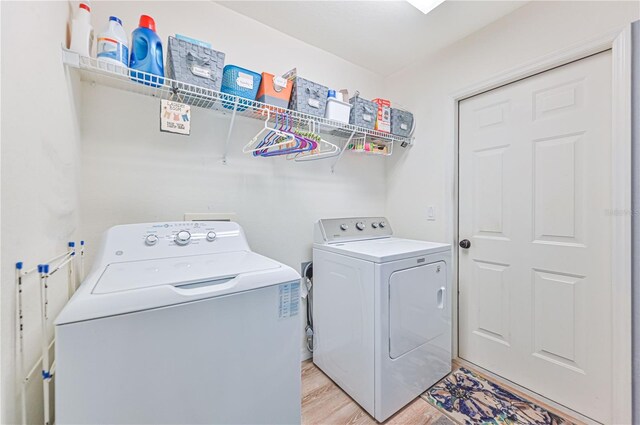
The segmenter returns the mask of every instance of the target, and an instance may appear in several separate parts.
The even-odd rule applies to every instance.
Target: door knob
[[[459,242],[459,246],[464,249],[466,249],[470,248],[471,244],[471,243],[468,239],[464,239]]]

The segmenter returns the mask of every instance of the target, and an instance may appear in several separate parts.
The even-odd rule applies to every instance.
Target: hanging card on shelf
[[[160,117],[160,129],[161,131],[185,135],[190,135],[190,106],[185,104],[169,100],[161,100]]]

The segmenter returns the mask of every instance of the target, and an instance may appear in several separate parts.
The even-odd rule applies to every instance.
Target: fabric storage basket
[[[412,113],[410,112],[395,108],[391,108],[391,133],[398,136],[407,137],[411,136],[413,128],[414,122],[414,118]]]
[[[174,80],[217,91],[221,89],[225,53],[170,36],[168,39],[167,60],[167,77]]]
[[[284,78],[276,77],[272,74],[263,72],[261,81],[257,96],[257,100],[260,102],[275,106],[279,108],[287,108],[290,100],[292,88],[292,82]]]
[[[315,116],[321,117],[325,116],[327,98],[328,94],[328,87],[313,82],[300,77],[295,77],[293,81],[293,86],[289,108],[300,112]]]
[[[233,65],[224,66],[221,92],[251,100],[255,100],[261,80],[261,75],[255,72]],[[238,103],[237,111],[244,111],[252,103],[241,99]],[[222,101],[223,106],[228,109],[233,109],[235,100],[228,97]]]
[[[357,94],[348,101],[352,106],[349,119],[349,123],[357,126],[372,130],[375,128],[375,123],[378,109],[378,105],[371,101],[360,98],[358,94]]]

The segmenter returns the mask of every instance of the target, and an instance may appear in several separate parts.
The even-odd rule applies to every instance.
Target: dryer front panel
[[[376,339],[375,418],[380,422],[384,421],[451,371],[451,334],[452,330],[450,281],[451,277],[451,256],[449,252],[440,252],[376,265]]]
[[[393,360],[423,345],[435,340],[450,331],[448,317],[443,317],[442,313],[445,309],[447,294],[446,288],[447,280],[446,265],[443,261],[398,271],[391,274],[389,281],[389,354]]]

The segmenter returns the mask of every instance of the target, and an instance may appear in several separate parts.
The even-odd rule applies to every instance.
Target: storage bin
[[[261,80],[261,75],[255,72],[233,65],[226,65],[223,70],[223,75],[221,92],[251,100],[255,100]],[[244,111],[252,103],[241,99],[238,103],[237,111]],[[226,109],[234,109],[234,100],[223,100],[222,104]]]
[[[361,98],[357,94],[348,101],[352,106],[349,118],[349,123],[358,126],[373,130],[375,126],[378,105],[371,101]]]
[[[414,118],[412,113],[407,111],[395,108],[391,108],[391,133],[398,136],[407,137],[411,136],[412,131],[414,122]]]
[[[335,98],[329,97],[327,100],[327,104],[326,108],[325,117],[330,120],[341,122],[347,124],[349,123],[349,119],[351,107],[350,103],[340,101]]]
[[[288,107],[291,95],[293,83],[290,81],[281,77],[276,77],[272,74],[264,72],[263,71],[261,81],[257,95],[257,100],[260,102],[275,106],[279,108],[286,108]]]
[[[289,108],[300,112],[315,116],[321,117],[325,116],[328,91],[328,87],[313,82],[300,77],[294,77],[293,86]]]
[[[225,54],[215,50],[170,36],[168,39],[167,60],[167,77],[174,80],[213,90],[219,92],[221,87]]]

